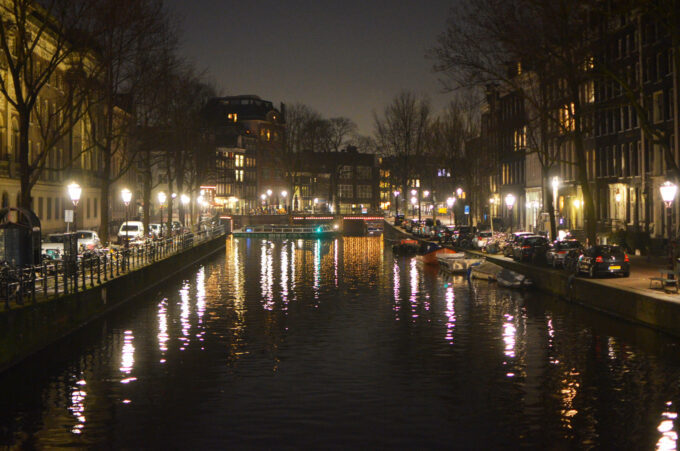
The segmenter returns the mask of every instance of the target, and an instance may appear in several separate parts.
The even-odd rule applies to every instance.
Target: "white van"
[[[118,242],[122,244],[127,240],[134,241],[144,239],[145,236],[143,222],[139,221],[128,221],[122,223],[119,230],[118,235]]]

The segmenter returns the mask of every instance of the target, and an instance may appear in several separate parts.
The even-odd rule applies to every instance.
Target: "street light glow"
[[[165,203],[166,199],[166,194],[162,191],[157,194],[158,202],[162,205]]]
[[[416,197],[413,197],[411,198],[411,202],[414,206],[417,202],[417,198]]]
[[[447,201],[447,205],[450,209],[453,206],[455,201],[453,197],[448,197],[446,203]]]
[[[674,200],[677,192],[677,185],[676,185],[669,181],[667,181],[660,186],[660,190],[661,196],[666,206],[670,208],[670,206]]]
[[[412,196],[415,196],[417,194],[417,190],[413,189],[411,191]]]
[[[82,191],[82,189],[79,184],[78,184],[74,182],[70,184],[69,184],[67,188],[68,190],[69,196],[74,205],[77,206],[78,203],[80,199]]]
[[[126,206],[127,207],[131,201],[132,195],[131,191],[129,189],[125,188],[121,190],[121,195],[123,202]]]
[[[457,188],[456,192],[458,197],[461,197],[463,192],[462,188],[458,187],[460,188]]]
[[[423,193],[424,197],[428,197],[430,193],[428,190],[425,190]]]
[[[287,194],[288,194],[286,190],[282,190],[284,191],[281,191],[281,196],[285,198],[286,196],[287,198]]]
[[[188,195],[184,194],[182,194],[180,198],[181,202],[183,205],[187,205],[190,201],[190,197]]]
[[[513,194],[509,193],[505,198],[505,202],[507,207],[510,209],[512,209],[515,203],[516,198],[515,197]]]

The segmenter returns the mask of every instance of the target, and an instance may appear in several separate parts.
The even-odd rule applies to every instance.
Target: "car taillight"
[[[603,262],[603,258],[601,256],[597,256],[596,258],[596,262],[598,263],[602,263]]]
[[[624,260],[625,262],[629,262],[629,258],[627,254],[624,254]]]
[[[530,246],[522,246],[522,249],[529,249],[532,247]]]
[[[564,251],[558,251],[558,254],[565,254],[568,252]]]

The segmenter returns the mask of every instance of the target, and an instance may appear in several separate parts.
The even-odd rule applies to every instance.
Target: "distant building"
[[[287,188],[280,159],[281,146],[285,125],[284,106],[278,111],[270,101],[266,101],[255,95],[241,95],[211,99],[204,110],[204,117],[215,151],[215,169],[212,181],[216,187],[215,202],[235,213],[247,213],[264,205],[282,204],[281,199],[275,199]],[[261,198],[262,194],[268,197],[263,203]]]

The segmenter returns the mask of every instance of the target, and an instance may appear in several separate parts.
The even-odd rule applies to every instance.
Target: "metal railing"
[[[158,240],[150,240],[125,248],[91,253],[75,260],[44,260],[41,265],[17,268],[6,265],[0,267],[0,302],[4,303],[5,309],[54,298],[64,295],[89,289],[122,275],[151,264],[165,258],[185,251],[203,242],[225,234],[225,226],[216,226],[194,233],[186,233]]]

